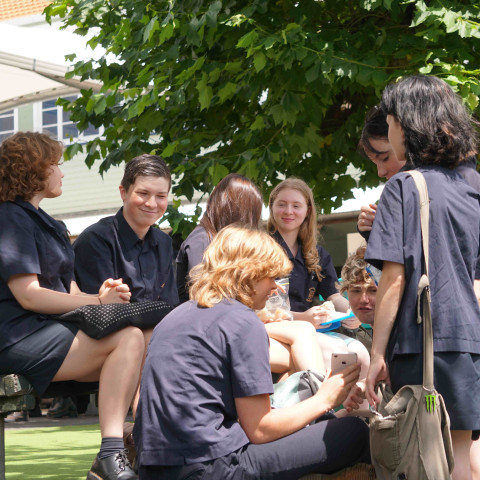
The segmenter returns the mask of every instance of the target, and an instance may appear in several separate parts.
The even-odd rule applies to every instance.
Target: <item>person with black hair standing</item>
[[[471,116],[453,90],[442,79],[417,75],[388,86],[383,93],[381,107],[387,117],[389,142],[398,159],[409,162],[424,175],[428,187],[430,216],[429,271],[433,330],[435,387],[443,397],[450,419],[455,462],[453,480],[471,479],[470,453],[472,438],[477,439],[480,432],[480,310],[474,291],[474,282],[480,268],[480,194],[467,184],[455,168],[477,152],[477,139]],[[367,398],[372,405],[379,401],[374,389],[377,382],[383,380],[390,382],[394,393],[406,384],[419,384],[422,380],[422,325],[417,323],[416,303],[418,282],[422,273],[422,252],[419,197],[414,181],[408,173],[400,172],[388,180],[382,193],[364,259],[383,271],[377,293],[371,363],[367,379]]]

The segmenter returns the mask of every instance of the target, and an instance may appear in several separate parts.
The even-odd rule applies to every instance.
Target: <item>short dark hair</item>
[[[142,154],[142,155],[135,157],[126,164],[121,184],[126,192],[139,176],[154,177],[162,177],[167,179],[169,183],[169,188],[171,185],[171,174],[164,160],[160,156],[147,154]]]
[[[235,223],[244,226],[258,227],[261,217],[263,202],[262,194],[258,187],[249,179],[239,174],[231,173],[222,179],[216,186],[212,192],[208,201],[205,212],[199,224],[204,227],[211,240],[223,227]]]
[[[386,115],[392,115],[400,124],[405,134],[405,145],[407,161],[411,161],[415,166],[437,164],[450,169],[455,168],[459,163],[477,153],[477,135],[474,128],[474,121],[459,97],[445,81],[433,76],[416,75],[402,79],[399,83],[387,85],[382,95],[381,108]]]
[[[14,201],[17,196],[26,201],[30,201],[36,193],[42,191],[50,174],[49,167],[60,162],[63,152],[63,144],[44,133],[32,132],[18,132],[0,142],[0,202]]]
[[[388,140],[388,125],[386,121],[386,113],[377,105],[368,111],[365,120],[364,125],[358,147],[360,153],[364,154],[368,151],[377,155],[384,153],[373,148],[370,142],[371,139]]]

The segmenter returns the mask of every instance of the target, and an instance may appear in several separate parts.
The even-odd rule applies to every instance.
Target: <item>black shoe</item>
[[[66,416],[71,417],[78,417],[77,409],[75,405],[70,397],[56,397],[54,400],[54,405],[49,409],[47,413],[47,417],[52,418],[61,418]]]
[[[127,457],[126,452],[122,450],[115,454],[103,459],[96,458],[90,470],[87,475],[87,480],[138,480],[138,476],[134,471]]]
[[[5,423],[11,423],[24,421],[28,421],[29,419],[29,415],[28,411],[24,410],[19,412],[14,412],[5,417]]]
[[[42,417],[43,415],[39,405],[37,403],[34,408],[30,410],[29,411],[29,416],[32,417]]]

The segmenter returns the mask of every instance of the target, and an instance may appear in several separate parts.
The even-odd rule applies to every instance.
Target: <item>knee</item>
[[[349,440],[350,445],[346,453],[351,457],[350,460],[353,463],[371,463],[370,452],[369,427],[364,421],[357,417],[345,417],[340,419],[343,423],[342,426]]]
[[[139,358],[143,357],[145,350],[145,341],[143,333],[139,328],[135,327],[126,327],[119,332],[118,348],[122,348],[126,352],[128,352],[129,356],[134,356]]]
[[[309,322],[305,321],[297,321],[295,322],[296,328],[296,333],[301,336],[312,336],[312,335],[316,337],[316,330],[314,326],[314,325]]]
[[[368,365],[370,364],[370,355],[367,349],[360,341],[356,340],[355,340],[349,344],[349,350],[353,352],[357,353],[358,360],[363,364]]]

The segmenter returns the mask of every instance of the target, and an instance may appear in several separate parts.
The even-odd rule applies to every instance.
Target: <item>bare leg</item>
[[[340,334],[335,336],[318,333],[317,338],[319,345],[324,356],[324,360],[327,368],[331,368],[331,354],[339,352],[353,352],[357,353],[357,359],[361,366],[360,379],[366,378],[370,363],[370,355],[364,345],[356,339],[352,341],[351,337]],[[352,415],[358,415],[365,412],[368,412],[369,405],[367,400],[364,400],[359,406],[359,410],[352,411]]]
[[[296,371],[295,366],[292,360],[290,346],[276,340],[272,338],[270,338],[269,354],[270,358],[270,365],[272,373],[286,374],[280,378],[283,380],[290,375]]]
[[[470,449],[470,460],[472,476],[472,480],[480,480],[480,439],[473,442]]]
[[[128,327],[97,341],[90,338],[81,331],[78,332],[68,354],[53,381],[71,380],[86,381],[99,380],[99,418],[102,437],[123,437],[123,423],[137,387],[144,350],[144,340],[142,332],[138,329],[133,327]]]
[[[472,480],[472,474],[470,466],[470,452],[472,443],[471,438],[471,431],[459,430],[452,430],[451,432],[455,466],[452,475],[452,480]]]
[[[265,325],[269,337],[290,346],[291,356],[296,371],[307,370],[312,370],[321,373],[325,373],[325,367],[323,362],[322,353],[317,342],[315,329],[311,323],[303,321],[282,321],[269,323]]]
[[[141,375],[145,362],[147,351],[148,345],[150,341],[153,331],[153,329],[143,330],[144,342],[145,346],[144,355],[142,360],[140,376],[139,382],[133,399],[132,406],[132,411],[133,419],[135,419],[137,409],[139,400],[140,391]]]
[[[321,333],[317,333],[316,336],[319,346],[323,356],[323,359],[326,369],[331,369],[331,357],[332,353],[347,352],[349,351],[344,341],[338,338],[328,335]]]

